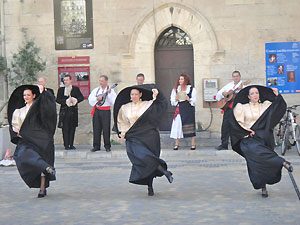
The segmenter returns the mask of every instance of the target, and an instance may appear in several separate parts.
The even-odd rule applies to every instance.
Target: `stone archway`
[[[172,26],[178,27],[186,32],[191,37],[193,45],[195,82],[194,83],[198,96],[196,111],[196,115],[201,107],[202,110],[202,78],[210,78],[210,64],[214,56],[218,51],[218,45],[216,36],[211,26],[206,18],[199,12],[185,5],[174,3],[167,3],[156,8],[148,13],[138,22],[133,31],[130,42],[129,48],[129,52],[122,55],[122,81],[124,81],[121,86],[127,86],[135,83],[135,77],[138,72],[142,72],[145,74],[147,83],[155,83],[155,70],[154,53],[155,43],[158,37],[163,31]]]

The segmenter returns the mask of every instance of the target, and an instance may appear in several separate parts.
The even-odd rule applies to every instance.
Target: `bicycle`
[[[300,128],[298,124],[296,122],[298,114],[291,111],[294,110],[300,106],[300,105],[294,105],[292,106],[287,108],[285,117],[281,124],[279,122],[280,131],[277,132],[281,135],[283,134],[281,148],[281,154],[284,155],[288,149],[291,149],[291,147],[296,145],[296,149],[300,157]]]
[[[285,117],[283,117],[280,121],[274,128],[273,132],[274,138],[274,142],[276,147],[281,146],[284,135],[284,131]]]

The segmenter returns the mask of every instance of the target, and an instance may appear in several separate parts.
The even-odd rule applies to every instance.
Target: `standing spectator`
[[[101,75],[99,81],[99,86],[94,89],[90,94],[88,99],[90,104],[93,108],[91,114],[93,118],[93,147],[91,150],[92,152],[99,151],[101,147],[101,134],[103,130],[104,145],[104,149],[105,148],[107,152],[111,151],[110,135],[111,123],[111,108],[114,104],[116,97],[115,91],[111,89],[108,85],[108,77],[105,75]],[[102,101],[102,104],[98,103]]]
[[[74,143],[75,131],[78,124],[78,103],[83,102],[84,98],[78,87],[72,85],[72,77],[69,75],[65,75],[64,79],[64,83],[65,87],[61,87],[58,89],[56,102],[61,105],[59,116],[59,120],[58,127],[62,129],[63,136],[64,146],[66,150],[76,149],[73,144]]]
[[[40,77],[38,80],[38,85],[40,85],[44,87],[44,90],[49,92],[50,93],[54,96],[54,92],[53,89],[49,88],[46,87],[46,78],[44,77]]]
[[[139,75],[138,73],[136,77],[137,85],[143,85],[144,83],[145,77],[143,73],[139,73]]]

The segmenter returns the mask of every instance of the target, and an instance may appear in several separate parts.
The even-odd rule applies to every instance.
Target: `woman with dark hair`
[[[153,182],[153,177],[165,175],[169,182],[172,183],[173,181],[172,173],[167,170],[167,165],[165,161],[159,158],[161,149],[160,144],[160,138],[158,130],[158,127],[161,116],[166,110],[167,102],[163,96],[156,88],[153,84],[131,86],[124,89],[117,96],[114,107],[114,114],[115,128],[119,135],[122,141],[126,138],[126,146],[127,154],[132,164],[132,169],[129,181],[131,183],[142,185],[148,185],[148,195],[153,197],[154,193],[152,184]]]
[[[276,88],[271,89],[263,86],[253,85],[245,88],[235,97],[231,122],[231,141],[233,149],[245,158],[247,163],[249,177],[252,184],[255,189],[262,189],[262,197],[268,197],[268,193],[266,188],[266,184],[275,184],[281,180],[281,172],[283,166],[290,172],[294,171],[293,168],[289,162],[278,156],[274,150],[274,139],[272,131],[274,127],[280,120],[284,114],[286,109],[286,103]]]
[[[44,91],[43,86],[28,85],[24,85],[17,88],[12,94],[9,100],[8,109],[8,118],[10,126],[11,141],[17,145],[14,156],[19,173],[26,184],[31,188],[41,188],[37,198],[41,198],[47,195],[46,188],[49,187],[49,181],[52,181],[56,179],[54,165],[54,142],[53,137],[55,132],[56,122],[56,105],[54,96],[50,92]]]
[[[196,96],[196,92],[195,88],[191,84],[190,77],[185,74],[181,74],[179,78],[175,84],[170,96],[171,105],[176,107],[174,116],[172,124],[170,137],[177,140],[175,142],[174,150],[178,150],[179,146],[179,139],[184,138],[191,137],[191,150],[196,150],[195,139],[196,134],[195,131],[195,112]]]

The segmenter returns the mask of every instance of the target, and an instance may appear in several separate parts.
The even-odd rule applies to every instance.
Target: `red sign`
[[[88,56],[79,56],[75,57],[58,57],[58,64],[90,64],[90,57]]]
[[[87,99],[90,93],[90,67],[88,66],[78,66],[74,67],[58,67],[58,85],[59,87],[63,87],[64,86],[63,81],[64,76],[66,75],[70,75],[72,78],[72,85],[79,87],[81,92],[83,95],[85,99]]]

